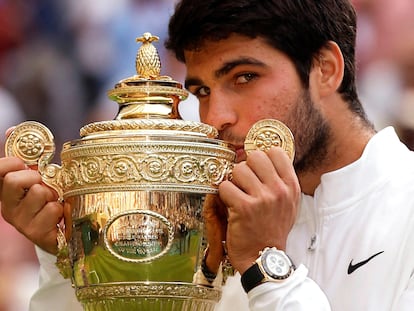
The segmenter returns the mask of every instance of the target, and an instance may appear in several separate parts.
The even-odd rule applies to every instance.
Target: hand
[[[246,161],[236,164],[232,172],[232,181],[225,181],[220,184],[219,191],[220,197],[228,209],[227,246],[230,260],[234,268],[242,274],[248,269],[257,258],[260,250],[268,246],[275,246],[279,249],[285,250],[287,237],[294,223],[297,213],[300,197],[300,186],[291,161],[284,150],[274,146],[268,152],[256,151],[249,153]]]
[[[222,243],[225,239],[226,235],[227,223],[227,209],[221,201],[217,195],[207,195],[205,201],[203,208],[203,214],[206,233],[206,237],[209,244],[209,248],[208,255],[206,259],[206,264],[210,272],[217,272],[219,268],[221,262],[224,256],[224,252]]]
[[[57,254],[57,224],[61,222],[63,218],[63,206],[57,202],[58,196],[56,192],[44,184],[39,173],[27,167],[21,159],[13,157],[0,158],[0,190],[1,212],[3,218],[29,239],[43,249],[53,254]]]

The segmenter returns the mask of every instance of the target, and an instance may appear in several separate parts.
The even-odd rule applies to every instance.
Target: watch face
[[[286,278],[290,275],[291,271],[291,263],[288,257],[284,253],[274,249],[267,249],[262,255],[262,265],[266,273],[271,277],[277,279],[282,279]]]

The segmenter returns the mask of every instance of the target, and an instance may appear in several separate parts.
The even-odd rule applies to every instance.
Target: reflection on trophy
[[[177,104],[187,97],[187,93],[178,82],[167,76],[160,76],[161,68],[158,54],[151,42],[158,39],[147,32],[138,41],[142,42],[136,58],[137,75],[120,81],[109,93],[109,97],[119,104],[119,112],[114,120],[89,124],[80,129],[81,139],[65,142],[61,154],[61,166],[49,163],[54,155],[55,148],[52,135],[46,127],[36,122],[23,122],[13,131],[6,144],[6,154],[21,157],[28,165],[37,165],[43,181],[58,192],[61,200],[71,207],[71,218],[65,220],[68,242],[61,230],[58,239],[59,252],[57,265],[64,276],[71,278],[78,299],[86,310],[212,310],[220,297],[220,289],[212,286],[201,286],[192,283],[193,275],[198,268],[205,248],[203,237],[202,206],[206,195],[216,195],[218,186],[228,174],[236,155],[228,144],[215,138],[218,130],[205,124],[179,119]]]

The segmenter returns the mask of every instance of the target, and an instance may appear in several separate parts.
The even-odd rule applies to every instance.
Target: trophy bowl
[[[81,138],[65,143],[60,154],[61,165],[51,164],[55,149],[52,133],[44,125],[31,121],[18,125],[8,138],[6,145],[6,154],[20,157],[29,165],[37,165],[43,181],[58,192],[60,199],[71,212],[65,218],[65,235],[59,227],[57,265],[64,277],[70,277],[78,299],[86,310],[212,310],[222,294],[219,287],[193,284],[193,275],[199,267],[206,245],[204,241],[202,210],[206,195],[217,195],[218,185],[227,177],[236,156],[232,146],[225,142],[217,139],[217,129],[203,123],[180,120],[177,104],[188,96],[181,84],[168,77],[160,75],[161,67],[158,54],[151,42],[158,38],[146,32],[138,41],[142,42],[136,60],[137,75],[120,81],[107,95],[119,104],[119,111],[114,120],[91,123],[79,130]]]

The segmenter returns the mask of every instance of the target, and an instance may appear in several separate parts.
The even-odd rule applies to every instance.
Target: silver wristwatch
[[[275,247],[267,247],[259,253],[260,256],[250,268],[244,272],[241,278],[242,285],[246,293],[258,285],[265,282],[280,282],[288,278],[292,274],[295,269],[295,267],[291,260],[283,251],[279,250]]]

